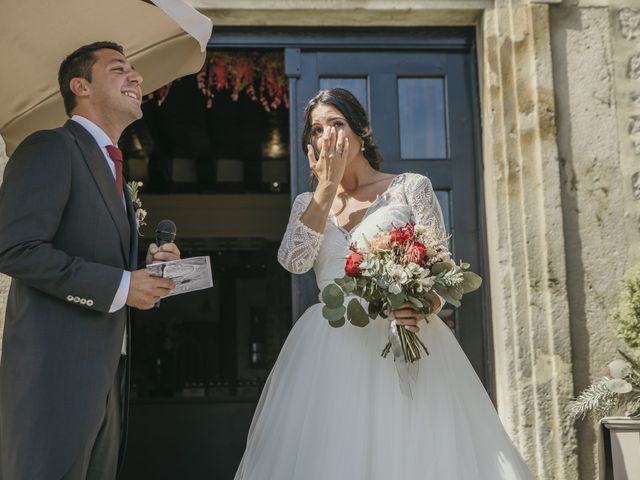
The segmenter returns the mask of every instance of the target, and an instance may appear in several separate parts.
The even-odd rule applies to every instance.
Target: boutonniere
[[[127,184],[128,190],[135,210],[136,226],[137,231],[138,235],[142,236],[139,228],[147,224],[144,221],[148,212],[142,208],[142,203],[138,195],[139,189],[143,184],[142,182],[134,181],[128,181]]]

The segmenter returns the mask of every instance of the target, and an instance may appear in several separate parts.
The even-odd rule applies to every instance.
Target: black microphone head
[[[174,241],[176,236],[176,231],[177,229],[175,223],[170,220],[166,219],[159,222],[156,229],[155,236],[156,240],[156,244],[159,245],[166,243],[170,243]]]

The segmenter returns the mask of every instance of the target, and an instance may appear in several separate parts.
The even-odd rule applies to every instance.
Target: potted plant
[[[640,265],[630,270],[625,276],[619,305],[613,316],[618,324],[618,335],[626,344],[628,351],[618,350],[620,357],[609,363],[607,375],[592,384],[581,392],[569,405],[569,414],[575,419],[582,419],[590,414],[599,418],[602,426],[601,459],[601,478],[623,480],[640,477],[640,363],[639,359],[640,355]]]

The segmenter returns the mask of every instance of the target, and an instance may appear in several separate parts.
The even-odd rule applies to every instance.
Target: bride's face
[[[344,132],[345,138],[349,139],[349,148],[345,152],[345,157],[347,164],[353,161],[361,151],[362,140],[351,128],[344,115],[335,106],[324,104],[319,104],[311,113],[311,141],[316,152],[316,158],[319,154],[321,149],[321,140],[324,134],[330,127],[334,127],[336,131],[336,142],[339,131]]]

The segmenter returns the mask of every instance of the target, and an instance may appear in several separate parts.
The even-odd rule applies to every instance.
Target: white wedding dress
[[[402,394],[392,356],[383,359],[380,354],[387,341],[388,323],[380,317],[362,329],[347,323],[342,328],[332,328],[322,316],[322,304],[314,304],[302,315],[293,328],[267,381],[250,429],[246,449],[235,480],[520,480],[534,478],[507,435],[483,386],[450,329],[435,315],[420,324],[420,337],[431,354],[420,360],[417,381],[412,385],[413,399]],[[279,262],[292,273],[303,273],[313,267],[320,289],[343,275],[349,245],[374,236],[381,229],[387,230],[410,221],[444,231],[441,212],[428,178],[415,174],[403,174],[394,178],[387,190],[370,207],[361,223],[349,232],[338,226],[334,214],[330,215],[323,235],[313,231],[298,220],[312,199],[312,193],[303,193],[296,198],[279,254]]]

